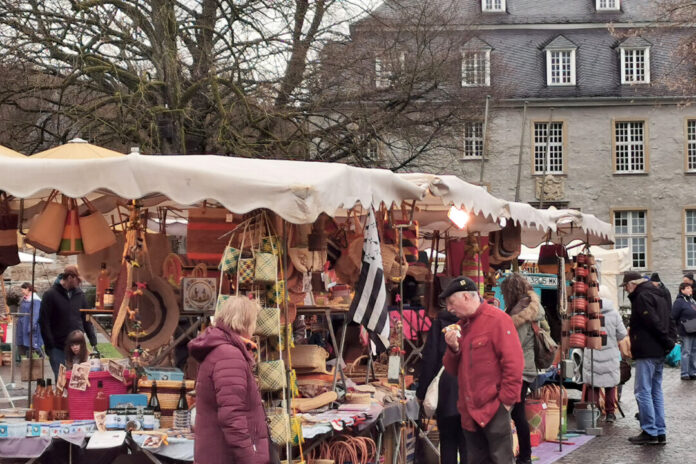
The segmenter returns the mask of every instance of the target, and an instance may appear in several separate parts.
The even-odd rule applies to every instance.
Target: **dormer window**
[[[641,37],[630,37],[622,42],[618,47],[620,64],[621,80],[621,84],[645,84],[650,83],[650,51],[651,43]]]
[[[506,0],[481,0],[482,8],[482,12],[504,12],[506,8]]]
[[[620,0],[596,0],[596,11],[620,11]]]
[[[576,85],[576,45],[561,35],[555,39],[545,47],[546,54],[547,74],[547,86],[572,86]]]

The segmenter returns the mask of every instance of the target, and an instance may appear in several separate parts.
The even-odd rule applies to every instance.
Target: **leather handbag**
[[[17,236],[18,214],[12,214],[10,210],[9,199],[5,193],[0,192],[0,274],[4,271],[3,267],[13,266],[20,263],[20,259],[18,253]]]
[[[275,360],[273,361],[263,361],[257,364],[257,373],[259,389],[265,392],[271,392],[281,390],[287,387],[285,365],[283,360]]]
[[[431,382],[426,391],[426,394],[423,401],[423,407],[426,418],[432,418],[436,411],[439,399],[439,382],[442,374],[444,370],[444,365],[438,372],[434,379]]]
[[[103,215],[85,198],[82,199],[88,209],[88,214],[79,217],[79,225],[82,238],[82,242],[85,254],[93,254],[110,247],[116,244],[116,236],[109,226]]]
[[[280,309],[276,307],[261,307],[257,315],[256,326],[254,334],[267,337],[276,336],[280,335],[280,330],[281,326],[280,321]]]
[[[534,353],[536,368],[546,370],[552,363],[555,357],[558,346],[555,341],[551,338],[550,334],[539,326],[536,322],[532,322],[532,328],[534,332]]]
[[[83,253],[84,251],[82,236],[79,223],[79,211],[75,200],[70,198],[69,202],[70,206],[63,229],[62,239],[57,254],[63,256],[69,256]]]
[[[691,334],[696,333],[696,319],[691,319],[687,320],[683,320],[682,325],[686,333]]]
[[[42,211],[34,221],[27,234],[26,238],[26,242],[36,248],[49,254],[57,252],[60,246],[68,212],[66,204],[54,201],[59,192],[55,190],[49,196]]]

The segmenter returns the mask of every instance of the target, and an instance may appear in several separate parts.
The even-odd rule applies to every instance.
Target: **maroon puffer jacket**
[[[219,322],[216,327],[210,327],[202,334],[188,344],[190,354],[200,362],[196,387],[196,413],[194,462],[202,464],[265,464],[269,462],[269,441],[267,423],[259,390],[252,373],[253,360],[240,337],[230,329]]]

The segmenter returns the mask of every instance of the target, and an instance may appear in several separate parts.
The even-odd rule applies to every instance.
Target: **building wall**
[[[564,183],[564,199],[569,206],[595,215],[605,221],[612,222],[612,209],[628,208],[646,209],[648,213],[648,271],[657,272],[674,293],[683,273],[683,209],[689,206],[696,207],[696,179],[693,174],[685,173],[685,119],[696,119],[696,108],[669,104],[655,105],[625,105],[619,106],[560,106],[553,109],[552,121],[564,121],[564,153],[565,173],[561,177]],[[484,180],[494,195],[510,200],[514,199],[522,121],[522,108],[501,108],[496,110],[489,127],[489,159],[486,163]],[[648,174],[613,174],[613,121],[643,119],[647,130]],[[532,176],[532,121],[549,121],[549,107],[528,108],[523,150],[520,201],[533,202],[538,200],[535,193],[535,182],[538,176]],[[458,175],[468,181],[479,182],[480,160],[454,161],[442,172]]]

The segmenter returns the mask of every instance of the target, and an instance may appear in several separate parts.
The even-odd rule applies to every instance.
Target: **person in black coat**
[[[684,326],[685,321],[696,319],[696,302],[693,298],[693,287],[689,284],[684,282],[679,285],[679,293],[673,304],[671,315],[677,326],[679,334],[682,340],[681,361],[681,380],[696,380],[696,332],[687,332]]]
[[[40,313],[38,321],[44,343],[55,378],[57,379],[60,364],[65,364],[65,343],[69,334],[75,330],[80,330],[86,334],[91,345],[95,348],[97,343],[96,334],[92,323],[87,321],[85,313],[80,313],[80,309],[87,309],[87,304],[85,296],[79,285],[81,280],[77,266],[68,265],[61,275],[60,280],[44,293],[40,308]]]
[[[443,371],[439,380],[438,402],[435,415],[440,436],[440,463],[448,464],[466,463],[466,447],[461,425],[461,419],[457,408],[458,392],[457,378]],[[432,323],[422,355],[421,369],[416,397],[422,401],[425,397],[428,387],[443,366],[442,360],[446,350],[446,346],[442,329],[458,322],[458,318],[446,311],[441,311]],[[459,453],[459,462],[457,458]]]

